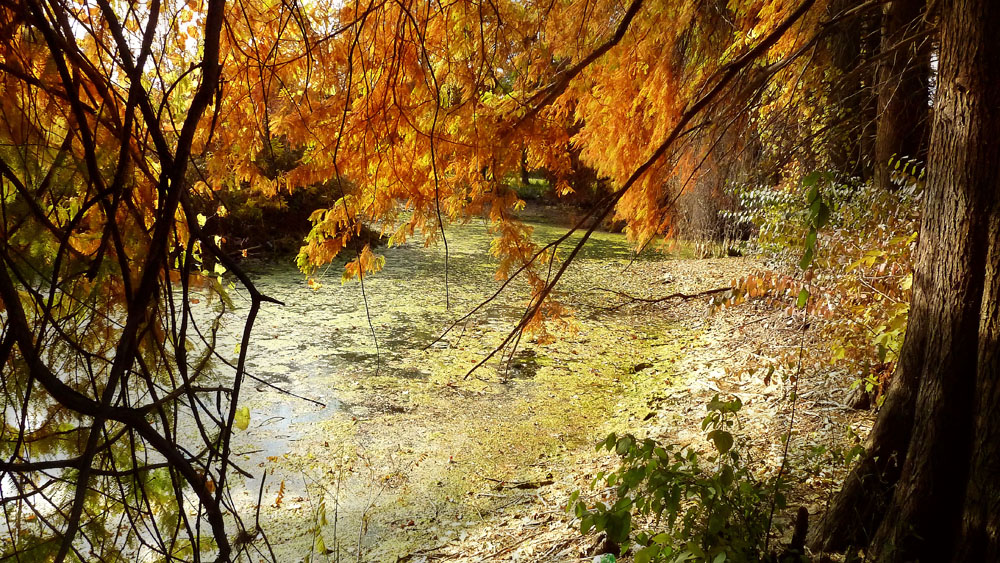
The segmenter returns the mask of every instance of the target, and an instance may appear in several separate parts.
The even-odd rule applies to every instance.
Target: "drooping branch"
[[[608,216],[628,190],[658,161],[662,158],[678,138],[683,134],[691,120],[713,103],[739,73],[761,57],[811,8],[816,0],[804,0],[799,6],[751,49],[719,69],[705,84],[713,84],[702,96],[688,106],[670,131],[654,152],[629,176],[627,180],[602,203],[595,215],[596,219],[585,232],[556,272],[535,296],[521,319],[495,348],[467,372],[466,378],[502,350],[523,332],[541,308],[565,272],[604,218]]]
[[[620,42],[624,37],[637,13],[639,12],[644,0],[632,0],[613,36],[572,67],[557,75],[549,85],[537,92],[529,98],[528,102],[533,104],[530,109],[511,126],[508,132],[512,132],[516,130],[561,96],[573,79],[589,66],[598,60]]]

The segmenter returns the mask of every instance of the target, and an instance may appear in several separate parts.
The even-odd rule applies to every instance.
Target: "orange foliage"
[[[568,71],[616,33],[626,7],[614,2],[525,2],[464,0],[445,4],[398,0],[391,2],[312,3],[294,8],[286,3],[242,3],[231,5],[224,40],[224,85],[215,128],[206,127],[200,140],[208,150],[205,171],[207,184],[271,194],[346,178],[334,188],[338,203],[313,215],[313,228],[298,258],[306,273],[333,260],[359,232],[359,223],[375,223],[398,244],[417,233],[436,241],[448,223],[479,215],[490,219],[497,239],[490,250],[499,258],[498,278],[505,278],[525,267],[531,284],[540,292],[546,283],[538,275],[538,248],[512,214],[523,204],[505,180],[520,169],[522,154],[529,169],[545,168],[556,178],[556,193],[572,193],[570,148],[578,148],[582,162],[609,180],[609,190],[616,190],[651,154],[697,97],[718,80],[720,71],[778,25],[799,2],[763,0],[707,8],[698,2],[643,2],[618,44],[578,73],[548,105],[536,108]],[[674,192],[692,184],[711,145],[692,133],[657,162],[618,200],[614,213],[639,245],[669,231]],[[823,8],[820,4],[787,32],[748,73],[796,52],[807,42]],[[297,155],[291,168],[268,176],[259,164],[279,138]],[[352,261],[345,279],[378,268],[379,261],[361,257]],[[716,103],[709,112],[731,110],[728,100]]]
[[[537,272],[556,256],[543,255],[513,214],[523,204],[506,180],[523,165],[552,173],[558,194],[573,192],[571,149],[578,150],[581,162],[606,179],[609,191],[618,190],[680,121],[685,111],[718,81],[729,65],[774,29],[800,2],[788,0],[755,0],[707,5],[697,1],[636,0],[634,18],[627,20],[626,6],[616,2],[457,1],[445,4],[407,0],[338,2],[323,0],[305,3],[247,1],[227,4],[220,49],[221,83],[194,136],[191,188],[204,196],[222,188],[272,196],[314,185],[329,185],[338,202],[312,215],[313,228],[297,260],[306,273],[333,260],[360,232],[361,223],[375,224],[397,244],[418,233],[437,241],[449,222],[480,216],[490,219],[500,279],[524,270],[537,294],[547,285]],[[713,100],[664,157],[659,159],[615,202],[614,217],[625,222],[631,239],[641,245],[671,230],[670,213],[677,194],[696,178],[712,145],[713,117],[742,108],[741,90],[766,66],[793,54],[807,44],[826,4],[820,0],[726,91],[732,95]],[[197,85],[196,63],[206,16],[203,0],[162,2],[149,60],[141,76],[167,143],[175,140]],[[3,136],[18,145],[29,135],[45,135],[49,146],[78,126],[57,95],[62,87],[41,42],[16,34],[2,45],[4,106],[18,106],[6,114],[17,117],[30,97],[45,110],[35,132],[8,121]],[[78,86],[93,103],[91,118],[103,146],[115,147],[126,115],[129,83],[106,17],[99,9],[82,4],[69,7],[81,26],[79,45],[85,64]],[[155,140],[137,134],[130,137],[133,209],[115,220],[132,223],[129,238],[144,238],[157,205],[160,163],[152,156]],[[137,8],[119,16],[126,42],[142,43],[148,12]],[[367,248],[347,265],[345,280],[379,269],[382,262]],[[618,32],[626,20],[619,42],[572,76],[566,74]],[[83,233],[72,240],[73,248],[84,255],[96,250],[93,240]],[[88,216],[89,232],[100,233],[108,220],[97,208]],[[187,244],[185,223],[192,219],[179,212],[175,245]],[[280,168],[266,164],[282,150],[290,162]],[[110,68],[124,80],[98,80]],[[5,22],[17,19],[5,8]],[[82,161],[81,147],[70,146]]]

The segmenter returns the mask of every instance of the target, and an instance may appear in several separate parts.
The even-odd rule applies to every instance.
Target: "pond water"
[[[326,268],[316,276],[321,285],[313,290],[291,259],[251,267],[252,278],[260,291],[283,302],[283,307],[265,303],[256,319],[246,370],[260,380],[326,405],[322,406],[283,395],[260,381],[247,380],[255,389],[243,398],[249,404],[262,400],[266,405],[251,416],[261,426],[268,426],[275,436],[287,435],[291,426],[316,422],[345,407],[337,393],[338,387],[360,378],[380,376],[389,378],[424,379],[431,375],[428,364],[411,359],[432,343],[452,322],[488,298],[500,287],[493,278],[497,262],[488,253],[490,236],[483,224],[471,224],[449,227],[448,292],[451,308],[446,310],[444,246],[425,247],[419,241],[384,250],[386,269],[365,279],[364,290],[356,280],[341,284],[342,261]],[[499,341],[519,318],[528,296],[526,284],[514,283],[482,312],[433,347],[441,349],[472,338],[477,343]],[[610,267],[626,265],[634,256],[623,235],[597,232],[582,253],[580,263],[599,261]],[[225,316],[218,349],[235,357],[245,312],[240,306],[247,301],[238,294],[233,296],[237,309]],[[529,347],[520,351],[504,372],[509,376],[528,376],[537,365],[536,352]],[[533,223],[537,240],[553,240],[565,230],[553,224]],[[281,444],[258,442],[269,456],[281,448]],[[563,289],[579,281],[578,271],[570,273]],[[475,363],[455,367],[468,370]],[[281,401],[272,406],[271,398]],[[576,243],[579,235],[567,242]]]
[[[575,306],[574,330],[563,332],[556,343],[544,346],[526,335],[509,365],[493,361],[466,379],[466,372],[496,346],[524,310],[526,285],[513,283],[497,300],[452,332],[447,339],[430,346],[446,327],[497,291],[494,260],[488,253],[490,236],[484,224],[470,224],[448,228],[449,308],[445,306],[445,259],[443,245],[425,247],[417,241],[385,250],[386,268],[364,282],[340,283],[341,264],[333,265],[316,276],[322,285],[312,289],[290,261],[252,267],[251,271],[260,291],[284,302],[284,306],[265,304],[257,318],[246,369],[259,380],[247,379],[240,401],[250,409],[250,425],[234,437],[235,461],[254,478],[234,482],[234,499],[251,513],[256,509],[261,476],[267,473],[261,498],[261,520],[282,560],[299,561],[319,546],[334,553],[350,553],[366,561],[392,561],[422,542],[451,537],[470,525],[471,516],[497,509],[494,500],[474,494],[496,479],[527,479],[539,471],[553,471],[532,462],[592,444],[611,418],[623,414],[623,389],[636,386],[630,367],[648,359],[659,335],[665,328],[625,314],[609,315],[596,307],[609,301],[595,286],[641,293],[650,280],[624,275],[635,256],[623,235],[597,233],[564,279],[560,296]],[[232,297],[237,309],[224,315],[218,350],[235,359],[247,301],[237,290]],[[540,223],[534,225],[536,240],[553,240],[565,229]],[[646,267],[665,259],[656,254],[642,258]]]

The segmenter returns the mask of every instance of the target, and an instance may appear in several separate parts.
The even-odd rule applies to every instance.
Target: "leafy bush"
[[[741,209],[730,218],[753,224],[758,233],[755,239],[757,250],[772,261],[773,267],[736,281],[732,293],[719,299],[716,305],[723,306],[761,298],[776,307],[803,307],[803,295],[808,297],[807,311],[826,320],[821,326],[821,337],[831,345],[819,363],[855,374],[857,385],[864,385],[869,392],[883,386],[893,369],[904,339],[912,280],[912,253],[916,246],[924,168],[914,160],[900,159],[895,162],[896,190],[886,191],[852,179],[841,179],[831,172],[810,173],[795,188],[758,186],[733,188]],[[817,201],[828,210],[828,217],[817,223]],[[778,358],[769,366],[746,366],[767,369],[787,363],[787,358]]]
[[[770,523],[771,507],[784,508],[783,483],[780,479],[757,480],[746,459],[739,453],[733,431],[741,405],[739,398],[725,402],[716,395],[708,405],[708,414],[701,424],[716,451],[706,456],[689,447],[665,446],[651,439],[640,440],[629,434],[619,436],[611,433],[597,448],[615,452],[621,459],[621,468],[609,474],[598,476],[594,484],[601,482],[616,489],[617,501],[610,506],[599,502],[590,509],[579,499],[579,491],[571,496],[570,507],[580,519],[581,532],[604,531],[610,541],[635,550],[635,563],[696,561],[719,562],[759,561],[762,557]]]

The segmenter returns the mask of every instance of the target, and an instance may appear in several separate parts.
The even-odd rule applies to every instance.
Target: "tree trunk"
[[[1000,488],[995,477],[1000,474],[1000,356],[997,339],[1000,329],[1000,146],[1000,42],[989,35],[1000,28],[1000,8],[990,0],[944,0],[940,12],[941,40],[940,69],[920,240],[916,258],[911,313],[899,366],[870,439],[870,452],[854,470],[812,539],[813,549],[837,550],[846,546],[868,547],[875,561],[991,561],[1000,556]]]
[[[1000,561],[1000,485],[997,480],[1000,475],[1000,285],[1000,202],[995,201],[991,219],[990,246],[987,264],[986,280],[979,336],[979,374],[975,391],[973,441],[973,453],[968,484],[964,500],[959,550],[956,560],[969,561]]]
[[[890,159],[904,157],[925,159],[928,125],[928,82],[930,75],[930,40],[922,34],[926,27],[924,23],[926,0],[893,0],[886,4],[883,14],[881,49],[876,82],[878,94],[877,109],[878,120],[875,147],[875,186],[892,189],[890,174],[894,166],[890,164]]]
[[[826,41],[832,70],[829,86],[832,109],[828,118],[832,133],[828,147],[832,164],[835,169],[863,180],[871,179],[873,174],[871,156],[874,151],[877,109],[877,93],[874,87],[876,73],[872,66],[873,55],[879,51],[880,31],[882,10],[875,6],[841,22],[833,28]],[[828,8],[829,17],[834,17],[857,7],[857,0],[832,0]]]

